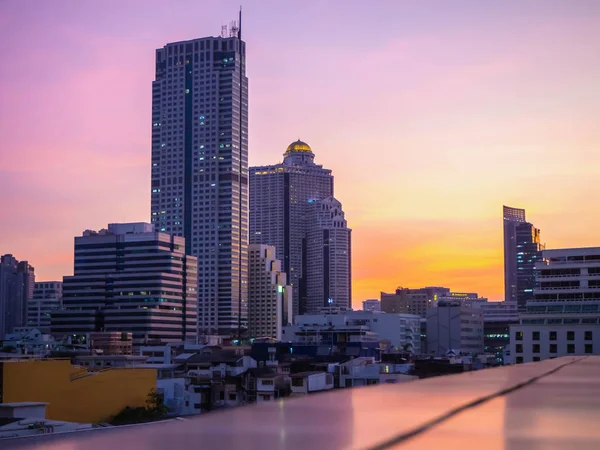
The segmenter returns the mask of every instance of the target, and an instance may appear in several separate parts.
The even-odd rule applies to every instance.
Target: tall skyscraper
[[[307,241],[306,236],[309,229],[308,215],[311,201],[324,199],[334,195],[332,171],[314,163],[315,156],[310,146],[302,141],[298,140],[289,145],[285,153],[283,162],[275,165],[251,167],[250,172],[250,243],[275,245],[278,259],[283,261],[284,269],[293,288],[293,316],[306,312],[307,303],[306,262]]]
[[[534,267],[536,263],[541,257],[541,252],[545,248],[540,239],[540,230],[534,227],[530,222],[521,223],[516,226],[516,246],[517,250],[516,254],[517,276],[517,304],[520,311],[524,311],[526,307],[527,302],[533,300],[534,296],[534,289],[536,284]]]
[[[505,301],[517,301],[517,244],[516,227],[520,224],[526,222],[525,210],[506,206],[503,206],[504,247],[504,279]]]
[[[251,244],[249,248],[249,277],[248,281],[249,289],[248,314],[248,336],[256,338],[269,337],[281,340],[283,325],[289,325],[292,321],[291,301],[292,297],[291,286],[287,285],[286,273],[282,271],[281,261],[276,258],[274,246],[258,244]]]
[[[248,83],[245,73],[246,45],[241,39],[241,13],[240,24],[234,25],[223,36],[202,38],[168,44],[156,51],[156,71],[152,89],[152,168],[151,221],[161,231],[186,238],[186,254],[198,257],[198,297],[199,307],[198,328],[200,334],[237,335],[246,327],[247,315],[248,178]]]
[[[0,259],[0,339],[3,339],[6,333],[12,333],[15,327],[22,327],[27,325],[27,309],[29,300],[32,299],[35,280],[34,268],[26,261],[18,261],[12,254],[5,254]]]
[[[51,313],[62,307],[62,281],[46,281],[44,282],[35,282],[33,296],[28,305],[28,326],[42,329],[43,330],[49,329],[51,320]]]
[[[306,272],[307,294],[306,310],[307,314],[316,313],[324,307],[336,307],[344,309],[351,309],[351,231],[348,227],[341,203],[333,197],[328,197],[322,200],[313,200],[309,202],[306,260]]]
[[[51,313],[51,332],[56,335],[89,333],[97,331],[118,332],[132,332],[134,346],[156,341],[167,343],[186,341],[195,343],[197,334],[197,305],[196,294],[197,272],[196,258],[185,254],[185,238],[154,231],[154,225],[146,223],[127,223],[123,224],[109,224],[108,229],[97,231],[86,230],[81,237],[75,237],[74,262],[74,274],[63,278],[63,309]]]

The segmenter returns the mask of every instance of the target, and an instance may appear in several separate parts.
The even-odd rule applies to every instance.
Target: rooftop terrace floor
[[[140,425],[0,441],[0,449],[90,450],[141,449],[257,449],[445,449],[511,450],[525,449],[600,449],[600,356],[585,357],[568,357],[396,384],[388,384],[343,390],[219,411],[187,419]]]

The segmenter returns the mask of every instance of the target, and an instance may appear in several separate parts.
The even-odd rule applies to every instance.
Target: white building
[[[275,245],[277,254],[277,258],[283,262],[283,269],[288,275],[288,282],[293,288],[293,316],[305,312],[307,278],[305,273],[306,235],[309,229],[308,213],[310,205],[309,201],[318,200],[333,196],[333,188],[334,180],[331,171],[314,162],[315,156],[310,146],[299,139],[288,146],[282,163],[273,165],[250,167],[250,243]]]
[[[92,424],[86,424],[46,419],[46,409],[47,403],[41,402],[20,402],[18,403],[0,403],[0,439],[17,438],[29,436],[38,436],[43,434],[73,432],[92,429]]]
[[[88,230],[75,240],[74,275],[63,277],[63,309],[52,314],[51,331],[56,335],[91,333],[95,331],[118,332],[132,332],[134,346],[154,342],[196,341],[197,330],[196,269],[196,258],[185,255],[185,240],[180,237],[154,231],[154,225],[146,223],[130,223],[126,224],[109,224],[107,228],[98,232]]]
[[[323,372],[317,372],[314,371],[310,372],[303,372],[290,375],[291,381],[291,386],[292,396],[306,395],[315,392],[329,390],[334,388],[334,378],[331,373]]]
[[[321,200],[309,200],[308,221],[306,260],[306,284],[307,294],[305,314],[315,314],[320,308],[331,306],[347,309],[351,309],[351,231],[348,227],[341,203],[332,196]]]
[[[46,330],[50,330],[51,314],[52,312],[62,307],[62,281],[45,281],[43,282],[35,282],[32,299],[28,301],[28,326]]]
[[[382,311],[381,310],[381,305],[379,300],[375,299],[368,299],[362,302],[363,307],[363,311],[378,312]]]
[[[259,244],[251,244],[249,248],[248,261],[248,335],[253,338],[271,337],[281,341],[283,325],[292,323],[292,288],[287,283],[286,273],[282,271],[282,265],[280,260],[276,259],[276,251],[274,246]]]
[[[459,300],[438,302],[438,306],[427,310],[427,349],[429,353],[438,356],[445,356],[449,351],[460,352],[464,354],[479,354],[484,352],[484,328],[483,313],[480,308],[467,306]]]
[[[391,347],[400,351],[409,351],[417,354],[421,353],[420,334],[420,316],[408,314],[398,314],[376,313],[365,311],[344,311],[336,314],[319,314],[301,315],[296,317],[293,325],[284,328],[282,341],[291,342],[307,342],[320,343],[325,335],[333,331],[338,332],[347,332],[350,339],[354,336],[371,337],[372,340],[381,341],[389,341]]]
[[[247,310],[248,164],[248,82],[245,72],[246,43],[241,40],[241,31],[234,26],[227,37],[209,37],[170,43],[156,50],[155,78],[152,84],[152,141],[151,220],[157,230],[185,238],[185,253],[198,257],[198,278],[199,330],[202,335],[237,336],[240,330],[246,328]]]
[[[535,264],[536,284],[533,301],[527,303],[525,312],[520,314],[520,324],[510,326],[510,351],[514,362],[519,363],[537,361],[562,356],[596,354],[600,354],[600,247],[547,250],[542,251],[542,259]]]

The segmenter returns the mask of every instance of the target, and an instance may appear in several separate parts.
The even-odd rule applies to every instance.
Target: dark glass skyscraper
[[[504,277],[505,301],[517,301],[517,246],[516,227],[520,224],[526,222],[525,214],[525,210],[506,206],[503,206],[504,247]]]
[[[540,239],[540,230],[534,227],[530,222],[521,223],[516,226],[516,256],[517,278],[517,302],[519,310],[525,310],[527,302],[533,300],[536,284],[534,268],[535,264],[541,257],[541,251],[545,248]]]
[[[186,238],[186,253],[198,257],[198,334],[236,335],[247,326],[248,172],[248,83],[245,73],[245,44],[241,39],[241,30],[234,25],[226,36],[202,38],[168,44],[156,51],[156,73],[152,88],[152,175],[151,220],[158,230]]]

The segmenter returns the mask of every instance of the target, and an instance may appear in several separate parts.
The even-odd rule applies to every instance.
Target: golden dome
[[[290,152],[311,152],[312,154],[312,150],[310,146],[304,142],[300,140],[297,140],[289,145],[285,153]]]

